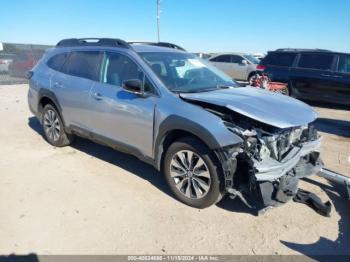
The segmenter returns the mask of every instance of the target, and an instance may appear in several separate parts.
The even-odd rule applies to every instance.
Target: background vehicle
[[[326,50],[290,49],[280,49],[268,53],[258,66],[258,69],[268,74],[269,78],[273,81],[287,83],[291,95],[297,98],[329,102],[350,105],[350,54],[340,53]]]
[[[220,53],[222,54],[217,54],[209,58],[209,60],[215,66],[233,78],[237,80],[241,80],[250,82],[252,77],[256,72],[256,68],[259,61],[253,56],[248,54],[240,53]]]
[[[17,53],[13,60],[9,65],[8,70],[10,75],[16,77],[20,77],[24,78],[27,71],[33,68],[34,66],[39,60],[42,56],[44,52],[45,51],[39,51],[33,50],[35,51],[25,51]]]
[[[267,55],[264,53],[255,53],[251,55],[253,56],[260,61]]]
[[[241,88],[229,77],[206,61],[179,49],[147,44],[129,44],[119,39],[67,39],[60,42],[28,74],[30,88],[28,94],[29,107],[42,123],[45,139],[51,144],[58,147],[69,145],[73,141],[74,135],[82,136],[111,147],[134,155],[162,171],[169,186],[178,200],[193,207],[204,208],[217,202],[227,193],[241,198],[248,206],[260,209],[289,201],[297,191],[299,178],[313,174],[322,167],[317,150],[320,144],[320,139],[311,124],[318,116],[309,106],[295,99],[254,88]],[[249,205],[246,196],[251,197],[254,204]],[[279,114],[274,113],[279,107]]]
[[[15,55],[7,53],[0,52],[0,73],[8,73],[9,64],[13,61]]]

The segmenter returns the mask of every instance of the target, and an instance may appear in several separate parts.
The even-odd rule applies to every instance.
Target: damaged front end
[[[292,199],[297,193],[299,179],[319,172],[323,166],[318,150],[321,143],[321,139],[318,135],[312,124],[301,126],[286,128],[279,128],[254,120],[231,111],[211,107],[205,109],[221,117],[229,130],[235,134],[241,137],[244,142],[238,146],[219,149],[215,152],[222,164],[225,178],[225,185],[226,191],[233,197],[239,197],[248,207],[254,207],[260,212],[272,207],[278,206]]]

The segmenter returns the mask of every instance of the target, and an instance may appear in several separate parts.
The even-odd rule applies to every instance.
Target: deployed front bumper
[[[316,140],[302,144],[303,145],[299,147],[294,147],[289,153],[281,162],[271,158],[265,159],[261,162],[254,160],[255,176],[258,181],[272,181],[278,179],[286,174],[300,163],[302,158],[307,156],[318,150],[321,144],[321,137]],[[315,163],[304,163],[304,165],[312,165],[307,168],[304,168],[304,176],[306,176],[314,174],[321,170],[322,166],[322,162],[318,159],[312,161]]]

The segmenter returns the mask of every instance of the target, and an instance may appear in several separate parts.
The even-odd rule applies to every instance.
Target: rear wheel
[[[52,145],[57,147],[61,147],[69,145],[73,140],[74,136],[65,132],[62,119],[54,106],[50,104],[48,104],[44,107],[42,115],[42,119],[44,134],[45,139]]]
[[[178,200],[190,206],[198,208],[205,208],[220,201],[223,195],[223,191],[220,185],[220,170],[215,155],[204,145],[195,139],[189,138],[185,138],[172,144],[167,151],[165,156],[163,168],[167,183]]]

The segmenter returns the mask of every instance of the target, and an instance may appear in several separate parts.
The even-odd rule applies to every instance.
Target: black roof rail
[[[71,38],[69,39],[64,39],[58,42],[56,46],[57,47],[64,47],[85,46],[99,46],[118,47],[131,48],[129,44],[125,41],[120,39],[104,38],[78,38],[80,39],[75,38]]]
[[[185,49],[175,44],[167,42],[155,42],[139,41],[131,41],[133,42],[128,42],[128,44],[141,44],[157,46],[170,48],[177,49],[179,50],[186,51]]]
[[[289,52],[287,51],[292,52],[306,51],[322,52],[332,52],[331,50],[321,49],[310,49],[294,48],[280,48],[275,50],[276,51],[282,52],[284,51]]]

